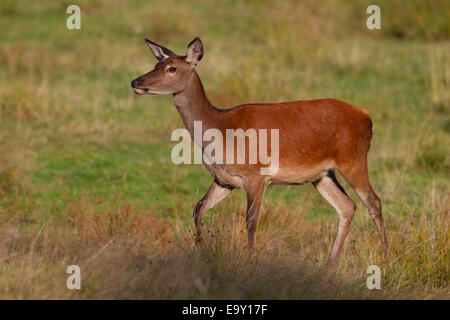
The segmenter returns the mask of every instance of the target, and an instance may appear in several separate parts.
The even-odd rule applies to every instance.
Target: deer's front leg
[[[203,227],[202,218],[204,213],[208,210],[212,208],[219,202],[223,199],[230,193],[232,189],[226,188],[219,185],[215,182],[213,182],[204,196],[196,205],[193,212],[194,222],[196,226],[197,234],[197,242],[201,241],[202,237],[202,225]]]
[[[252,181],[247,181],[244,186],[246,192],[247,198],[247,207],[246,224],[248,235],[249,250],[254,250],[255,236],[260,216],[263,198],[266,186],[265,180],[261,179],[257,179]]]

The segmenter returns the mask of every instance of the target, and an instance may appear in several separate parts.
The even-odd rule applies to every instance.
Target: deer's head
[[[197,36],[187,47],[186,56],[178,56],[170,50],[147,39],[145,41],[158,61],[153,70],[131,81],[131,86],[136,94],[175,94],[184,90],[187,82],[195,71],[195,67],[201,59],[203,55],[203,44]]]

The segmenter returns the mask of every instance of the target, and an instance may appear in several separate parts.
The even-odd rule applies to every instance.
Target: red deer
[[[247,209],[246,220],[249,248],[254,249],[255,237],[265,189],[269,185],[312,183],[317,190],[338,213],[339,221],[337,236],[327,263],[332,264],[336,261],[340,253],[355,211],[356,206],[336,179],[335,171],[339,172],[354,190],[366,206],[377,228],[383,249],[388,248],[380,200],[373,190],[369,182],[367,156],[372,136],[372,121],[368,114],[362,109],[335,99],[323,99],[275,103],[256,103],[241,105],[227,109],[216,108],[209,102],[195,67],[203,56],[203,44],[197,36],[188,46],[186,56],[178,56],[168,49],[146,39],[146,42],[158,61],[154,69],[132,81],[131,86],[136,94],[172,94],[174,102],[191,137],[194,135],[194,121],[202,121],[202,131],[215,127],[225,134],[226,129],[279,129],[279,169],[271,175],[260,174],[261,163],[251,164],[222,163],[204,164],[214,179],[208,191],[195,207],[193,215],[199,241],[202,237],[202,217],[206,211],[212,208],[235,188],[243,188],[247,196]],[[205,143],[199,147],[205,148]]]

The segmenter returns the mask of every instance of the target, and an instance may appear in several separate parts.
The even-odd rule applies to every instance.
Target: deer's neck
[[[194,137],[194,121],[202,121],[202,132],[210,128],[217,128],[217,122],[220,111],[212,105],[207,98],[203,87],[199,77],[196,73],[193,73],[192,77],[188,82],[187,88],[181,92],[174,95],[174,103],[180,114],[186,128],[190,133],[191,137]]]

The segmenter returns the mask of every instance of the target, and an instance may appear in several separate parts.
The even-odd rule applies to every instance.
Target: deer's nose
[[[132,80],[131,83],[131,87],[136,88],[136,86],[140,85],[140,83],[141,85],[143,81],[138,78],[139,79]]]

